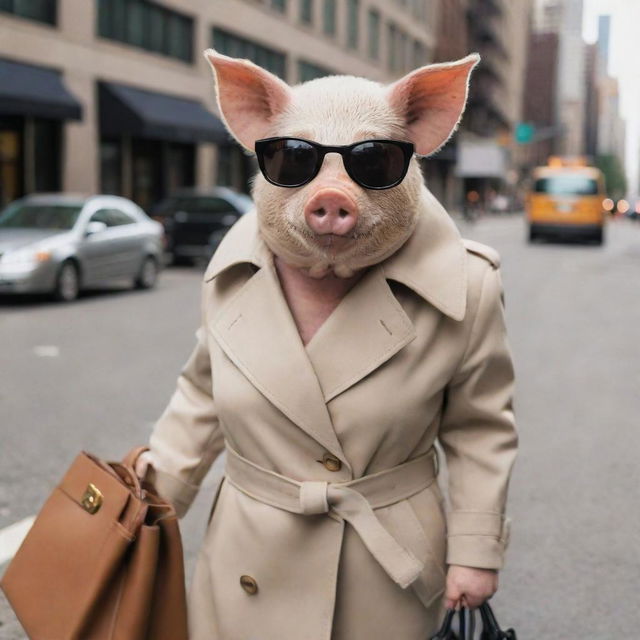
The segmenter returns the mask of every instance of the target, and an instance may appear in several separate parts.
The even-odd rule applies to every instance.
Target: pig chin
[[[310,234],[305,234],[293,229],[288,229],[285,233],[282,228],[275,229],[263,223],[260,230],[263,239],[273,254],[289,265],[306,271],[311,278],[322,278],[332,273],[340,277],[348,277],[354,274],[354,268],[350,266],[348,257],[349,249],[345,246],[339,250],[325,239],[321,242],[315,241]],[[355,240],[351,239],[350,244],[352,250]]]
[[[276,231],[267,225],[261,225],[261,233],[265,242],[271,251],[289,265],[305,270],[311,278],[320,279],[332,274],[340,278],[349,278],[359,271],[376,264],[387,258],[400,248],[412,233],[416,222],[413,218],[404,229],[374,229],[368,233],[358,234],[349,239],[331,239],[317,236],[311,232],[304,233],[292,228],[284,235],[281,228]]]

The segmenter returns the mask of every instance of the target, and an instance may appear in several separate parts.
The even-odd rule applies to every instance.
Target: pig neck
[[[304,270],[287,264],[279,257],[275,255],[274,262],[280,283],[286,300],[304,345],[307,345],[313,336],[335,309],[347,293],[360,279],[366,270],[361,270],[348,278],[340,278],[331,273],[321,278],[310,277]]]

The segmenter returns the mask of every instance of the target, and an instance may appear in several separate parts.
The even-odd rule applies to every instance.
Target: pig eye
[[[383,188],[391,184],[400,182],[406,173],[405,164],[405,155],[401,147],[394,143],[381,141],[368,141],[351,147],[350,168],[353,179],[363,186],[376,189]]]
[[[271,182],[284,186],[299,186],[309,181],[309,177],[314,175],[316,171],[318,156],[316,149],[310,144],[303,140],[289,138],[273,140],[263,149],[262,158],[263,172]]]

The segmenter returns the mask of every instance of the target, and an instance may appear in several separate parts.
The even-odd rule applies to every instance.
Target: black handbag
[[[454,621],[456,617],[456,611],[452,609],[447,610],[443,623],[439,631],[429,639],[432,640],[473,640],[475,635],[475,616],[474,611],[465,608],[461,608],[458,613],[457,620],[458,622],[457,629],[454,629]],[[494,614],[489,604],[485,602],[478,608],[482,622],[482,629],[479,638],[482,640],[517,640],[515,629],[509,629],[505,631],[501,630],[498,624]]]

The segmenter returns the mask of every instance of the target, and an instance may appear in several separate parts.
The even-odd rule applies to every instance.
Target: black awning
[[[36,66],[0,59],[0,114],[11,115],[20,115],[59,119],[82,119],[82,106],[65,87],[60,74],[55,71]]]
[[[100,126],[102,135],[110,136],[131,135],[139,137],[181,142],[193,142],[208,141],[218,143],[228,142],[229,136],[221,120],[211,113],[200,103],[193,100],[112,83],[100,83],[99,90]]]

